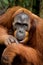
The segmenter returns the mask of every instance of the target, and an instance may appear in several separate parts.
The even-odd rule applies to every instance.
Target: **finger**
[[[18,44],[19,43],[15,37],[11,36],[10,37],[11,41],[14,42],[16,42]],[[11,39],[11,38],[12,38],[13,39]]]
[[[11,37],[9,38],[13,43],[15,41],[13,36],[9,36]]]
[[[13,37],[12,39],[11,37],[10,40],[13,44],[14,40]]]
[[[19,44],[19,43],[16,38],[13,38],[16,43]]]
[[[8,45],[8,44],[7,40],[4,42],[7,47]]]
[[[11,43],[10,39],[7,40],[8,44],[12,44]]]

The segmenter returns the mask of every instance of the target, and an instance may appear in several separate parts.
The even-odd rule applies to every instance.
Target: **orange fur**
[[[20,62],[18,62],[19,64],[17,64],[17,65],[32,65],[33,64],[33,65],[42,65],[42,63],[40,59],[42,58],[38,55],[39,52],[36,50],[30,47],[28,47],[21,44],[16,44],[14,43],[14,44],[8,45],[8,47],[4,51],[2,55],[2,59],[3,59],[2,64],[4,62],[6,64],[8,63],[10,65],[10,64],[12,65],[11,63],[15,62],[14,63],[16,62],[17,63],[18,60],[20,59],[17,60],[17,58],[14,58],[18,56],[18,58],[20,58],[22,62],[20,63]],[[17,61],[13,60],[16,59]],[[16,65],[16,64],[13,64],[13,65]]]
[[[0,18],[0,25],[3,25],[9,28],[11,28],[11,24],[13,19],[12,17],[15,12],[20,8],[22,7],[18,6],[17,7],[15,6],[13,7],[8,9],[5,13],[6,14],[1,15]],[[10,25],[9,26],[9,24],[10,24]]]
[[[26,13],[27,15],[29,15],[30,18],[30,20],[32,23],[35,23],[35,25],[34,25],[36,28],[35,31],[33,33],[32,32],[29,34],[30,35],[30,39],[28,44],[28,46],[32,47],[30,51],[32,52],[33,49],[34,49],[33,53],[35,54],[35,56],[39,55],[38,56],[41,55],[42,56],[41,59],[43,59],[43,19],[40,18],[41,18],[31,12],[30,11],[24,8],[17,6],[17,7],[13,7],[8,9],[5,14],[3,14],[2,16],[0,16],[0,25],[2,25],[0,26],[0,31],[2,31],[2,32],[0,32],[0,40],[4,42],[3,40],[5,40],[8,37],[8,32],[7,29],[9,30],[10,29],[12,28],[12,23],[15,16],[18,14],[22,12]],[[27,50],[25,51],[25,48],[27,48],[26,46],[25,48],[23,46],[25,52],[28,53],[28,56],[29,56],[29,52]],[[33,58],[33,60],[34,60],[34,56],[30,57]],[[36,63],[36,65],[38,64],[34,61],[33,63]],[[23,49],[20,49],[21,52]],[[35,54],[35,50],[37,54]],[[8,49],[9,52],[9,49],[12,49],[10,48]],[[41,60],[39,59],[36,61]],[[1,26],[4,26],[3,28]],[[15,46],[18,49],[18,47]],[[14,54],[11,52],[11,54]],[[26,58],[24,54],[24,57]],[[40,64],[40,65],[43,65],[43,64]],[[32,54],[30,53],[31,56]],[[20,45],[20,47],[22,46]],[[7,28],[7,29],[4,29]],[[1,36],[1,35],[3,35]],[[29,50],[29,48],[28,49]],[[38,52],[40,52],[38,53]],[[21,54],[21,55],[23,55]],[[29,59],[31,59],[29,58]],[[28,60],[26,59],[28,61]],[[4,27],[5,27],[5,28]],[[34,29],[34,28],[33,29]],[[6,30],[6,31],[5,30]],[[4,37],[3,37],[4,36]],[[13,46],[12,46],[13,47]],[[13,50],[14,51],[14,50]],[[27,52],[26,51],[27,51]],[[38,51],[38,52],[37,52]],[[9,55],[9,54],[8,54]],[[27,55],[26,55],[27,56]],[[28,58],[28,57],[27,57]],[[37,58],[37,57],[36,57]],[[36,59],[35,59],[36,60]],[[42,63],[42,62],[41,62]],[[28,64],[27,65],[28,65]]]

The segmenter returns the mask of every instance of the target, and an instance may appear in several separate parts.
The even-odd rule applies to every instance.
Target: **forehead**
[[[21,19],[28,19],[29,16],[28,15],[24,13],[21,13],[16,16],[23,18]]]
[[[14,19],[15,20],[21,20],[19,21],[29,20],[29,16],[28,15],[24,13],[19,13],[21,14],[17,14]]]

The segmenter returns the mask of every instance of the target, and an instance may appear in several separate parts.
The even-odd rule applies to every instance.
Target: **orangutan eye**
[[[20,28],[21,24],[19,23],[15,23],[15,25],[13,25],[13,29],[17,29]]]
[[[23,24],[23,27],[26,31],[28,29],[28,25],[27,24]]]

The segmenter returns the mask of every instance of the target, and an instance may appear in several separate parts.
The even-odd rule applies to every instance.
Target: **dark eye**
[[[17,23],[14,25],[19,26],[21,25],[21,23]]]
[[[15,25],[13,25],[13,28],[14,30],[20,28],[21,24],[19,23],[15,23]]]
[[[18,28],[22,25],[20,23],[16,23],[15,26],[17,28]]]
[[[23,24],[24,29],[27,30],[28,30],[28,25],[27,24]]]

